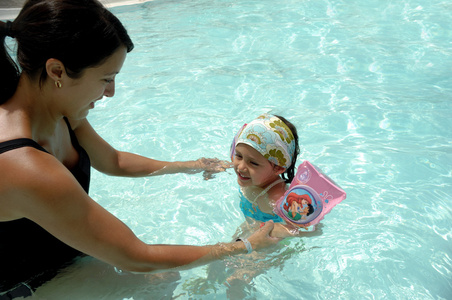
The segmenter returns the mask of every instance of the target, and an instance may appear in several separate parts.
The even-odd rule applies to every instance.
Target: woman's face
[[[84,70],[82,76],[77,79],[72,79],[66,76],[66,78],[63,82],[65,95],[69,98],[67,102],[69,106],[64,116],[74,119],[82,119],[86,117],[90,109],[94,108],[96,102],[104,97],[113,97],[115,93],[115,78],[122,67],[126,57],[127,52],[125,47],[120,47],[99,66]]]
[[[244,187],[247,186],[257,186],[264,188],[275,180],[278,175],[275,173],[273,165],[262,155],[252,147],[245,144],[238,144],[235,150],[235,155],[233,161],[234,169],[237,175],[237,180],[239,185]]]

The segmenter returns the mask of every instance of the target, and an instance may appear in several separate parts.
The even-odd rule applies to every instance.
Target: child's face
[[[250,186],[257,186],[264,188],[277,179],[278,174],[276,169],[266,158],[253,148],[245,144],[238,144],[236,147],[233,162],[234,169],[237,175],[238,184],[243,187]]]

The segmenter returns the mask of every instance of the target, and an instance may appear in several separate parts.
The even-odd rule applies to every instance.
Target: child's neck
[[[267,193],[269,199],[276,200],[283,196],[286,190],[286,188],[285,190],[286,185],[284,180],[278,176],[273,182],[266,186],[263,192]]]
[[[263,186],[251,186],[242,190],[247,194],[247,198],[254,202],[259,198],[261,198],[266,194],[267,197],[264,197],[274,201],[278,200],[279,198],[283,196],[286,190],[286,185],[283,179],[278,176],[271,182],[262,187]]]
[[[273,214],[273,206],[275,202],[283,196],[286,190],[286,185],[284,181],[279,177],[269,184],[263,189],[258,186],[250,186],[246,188],[242,189],[242,191],[245,196],[252,204],[257,206],[264,213]]]
[[[271,190],[276,186],[282,182],[284,182],[284,180],[278,176],[279,177],[277,177],[271,182],[263,187],[262,187],[264,192],[268,193]]]

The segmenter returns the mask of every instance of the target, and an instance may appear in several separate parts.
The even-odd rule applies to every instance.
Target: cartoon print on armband
[[[287,197],[285,202],[283,206],[284,209],[287,213],[287,215],[291,220],[298,221],[302,219],[305,220],[307,216],[311,215],[314,211],[312,204],[312,200],[310,196],[306,194],[301,195],[291,192]]]

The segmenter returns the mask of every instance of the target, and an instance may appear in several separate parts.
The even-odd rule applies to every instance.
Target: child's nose
[[[239,163],[238,168],[240,170],[245,170],[246,168],[246,164],[243,160]]]

